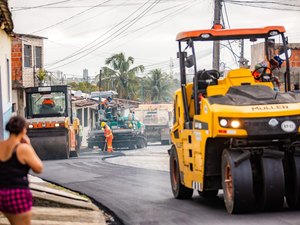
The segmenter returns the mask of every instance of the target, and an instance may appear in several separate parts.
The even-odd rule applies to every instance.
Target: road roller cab
[[[43,160],[50,159],[65,159],[71,156],[77,156],[77,151],[79,148],[79,123],[78,119],[72,117],[71,90],[69,86],[44,86],[42,87],[31,87],[25,89],[26,97],[26,116],[28,124],[27,132],[33,146],[37,153]]]
[[[221,29],[217,27],[207,30],[198,30],[179,33],[177,39],[179,46],[178,56],[180,64],[181,88],[176,91],[174,101],[174,122],[171,132],[172,146],[170,152],[170,174],[172,190],[175,198],[184,199],[192,197],[194,190],[204,197],[215,197],[222,188],[226,208],[229,213],[241,213],[256,210],[279,210],[283,205],[285,196],[289,208],[298,208],[300,204],[300,138],[299,134],[300,118],[299,114],[300,102],[300,95],[298,91],[291,91],[289,68],[289,60],[290,52],[287,45],[284,26],[270,26],[270,27],[246,29]],[[262,60],[269,61],[275,57],[280,57],[282,67],[270,68],[267,64],[258,68],[247,66],[248,60],[240,56],[240,62],[234,58],[234,50],[243,46],[244,55],[250,55],[250,48],[254,48],[253,44],[258,44],[260,52],[264,52],[263,58],[259,59],[259,55],[252,54],[252,66]],[[221,41],[221,66],[220,70],[212,69],[210,61],[212,51],[208,48],[213,46],[213,41]],[[279,77],[282,81],[281,92],[274,89],[274,79]],[[259,76],[253,76],[259,70]]]

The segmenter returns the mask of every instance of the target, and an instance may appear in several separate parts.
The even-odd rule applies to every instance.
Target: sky
[[[127,57],[132,56],[135,60],[134,65],[144,65],[146,69],[144,75],[153,69],[159,68],[168,73],[172,70],[175,74],[178,68],[176,35],[182,31],[205,29],[211,28],[213,24],[214,0],[42,0],[8,0],[11,10],[16,33],[31,34],[46,37],[44,41],[44,62],[46,70],[51,71],[60,70],[69,77],[82,77],[84,69],[88,69],[91,78],[99,73],[100,68],[104,65],[105,59],[117,53],[123,52]],[[300,0],[266,0],[262,1],[254,0],[250,1],[244,0],[226,0],[223,4],[223,14],[226,27],[235,28],[260,27],[278,25],[285,26],[290,43],[300,43],[300,31],[299,27],[300,15]]]

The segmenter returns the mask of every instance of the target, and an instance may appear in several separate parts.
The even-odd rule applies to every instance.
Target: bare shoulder
[[[18,147],[17,151],[17,155],[20,162],[24,163],[25,162],[25,158],[26,158],[31,155],[32,155],[33,149],[31,145],[23,143],[21,143]]]
[[[18,149],[21,151],[32,151],[32,149],[33,149],[31,145],[24,143],[20,143]]]

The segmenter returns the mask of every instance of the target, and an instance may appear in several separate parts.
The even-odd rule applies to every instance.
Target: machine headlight
[[[33,125],[31,124],[27,126],[29,127],[28,128],[32,129],[33,127]]]
[[[242,123],[239,119],[225,118],[219,118],[219,125],[224,128],[241,128],[242,124]]]
[[[228,121],[225,119],[221,119],[220,122],[219,122],[222,127],[226,127],[228,125]]]
[[[60,126],[59,123],[55,123],[55,127],[59,127]]]
[[[232,120],[230,124],[232,128],[239,128],[240,126],[240,122],[237,120]]]

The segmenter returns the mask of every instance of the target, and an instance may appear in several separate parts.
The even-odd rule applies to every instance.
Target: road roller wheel
[[[282,159],[261,157],[260,161],[261,173],[260,177],[261,177],[260,185],[258,184],[255,194],[257,203],[259,209],[266,211],[271,211],[278,210],[282,208],[284,202],[285,184],[284,173]]]
[[[235,164],[234,161],[242,153],[238,151],[230,151],[225,149],[222,154],[222,162],[221,166],[222,172],[222,184],[224,195],[224,200],[227,211],[231,214],[234,213],[243,213],[248,212],[253,210],[255,205],[255,200],[253,190],[253,181],[251,165],[249,159],[244,160],[238,164]]]
[[[180,199],[189,199],[192,197],[193,193],[193,189],[188,188],[181,184],[180,174],[178,157],[177,154],[177,153],[173,146],[170,153],[170,176],[172,191],[175,198]]]
[[[217,196],[218,192],[218,190],[207,190],[205,191],[198,191],[198,193],[201,197],[206,198],[212,198]]]
[[[291,154],[287,154],[284,161],[285,167],[285,189],[286,187],[285,194],[287,203],[289,207],[293,209],[298,208],[300,208],[300,157],[299,155],[295,156]]]

